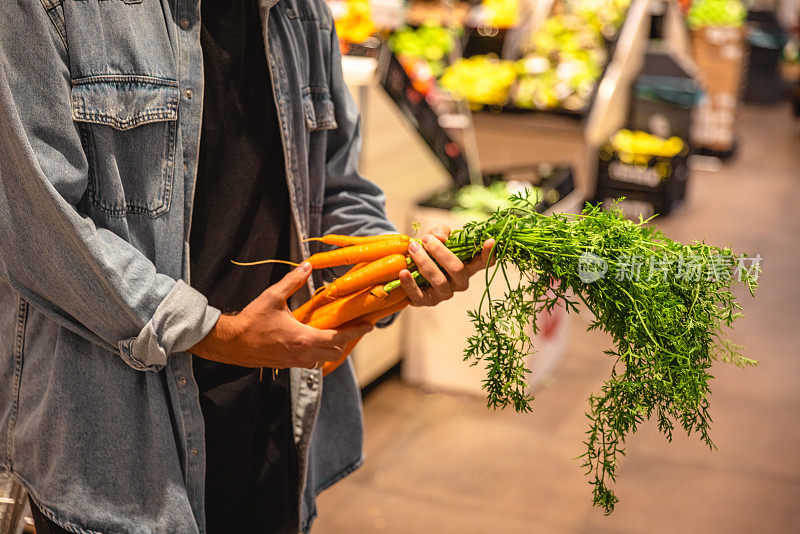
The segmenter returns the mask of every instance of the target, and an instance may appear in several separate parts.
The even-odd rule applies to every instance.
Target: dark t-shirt
[[[267,258],[289,259],[290,212],[279,126],[256,0],[202,0],[201,44],[203,53],[205,86],[199,161],[190,238],[190,283],[208,298],[210,304],[226,312],[239,311],[287,272],[285,266],[269,264],[255,267],[238,267],[229,260],[249,261]],[[193,362],[205,424],[207,458],[205,507],[208,533],[237,532],[297,532],[297,488],[296,453],[292,437],[288,371],[281,371],[273,381],[271,369],[254,369],[222,364],[196,357]]]

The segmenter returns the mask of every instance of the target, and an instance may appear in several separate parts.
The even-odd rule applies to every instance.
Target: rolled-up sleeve
[[[136,369],[144,370],[165,365],[168,354],[187,350],[193,346],[211,330],[218,320],[220,313],[216,308],[208,306],[206,298],[180,279],[156,309],[154,314],[135,338],[123,340],[119,344],[120,353],[127,363]]]
[[[169,354],[189,349],[211,331],[219,316],[219,310],[209,306],[205,297],[187,284],[158,272],[152,261],[119,235],[98,225],[76,209],[88,186],[88,164],[77,128],[72,119],[70,100],[70,77],[64,43],[39,2],[16,2],[3,9],[3,22],[0,26],[0,278],[35,308],[71,330],[121,356],[124,361],[137,370],[158,370],[166,364]]]

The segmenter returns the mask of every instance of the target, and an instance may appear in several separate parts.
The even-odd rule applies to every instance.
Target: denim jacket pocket
[[[97,210],[109,217],[124,217],[134,214],[155,218],[165,213],[170,209],[175,161],[179,94],[177,81],[147,76],[114,74],[93,76],[72,81],[72,119],[77,122],[89,166],[88,199]]]
[[[338,126],[335,118],[334,105],[329,92],[328,88],[318,87],[305,87],[302,91],[302,104],[306,125],[310,131],[327,130],[336,129]]]

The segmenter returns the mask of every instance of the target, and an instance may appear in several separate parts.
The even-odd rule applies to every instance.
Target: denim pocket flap
[[[335,111],[333,102],[330,97],[329,92],[324,88],[304,88],[302,96],[302,104],[305,120],[308,128],[312,131],[336,129],[338,126],[335,117]]]
[[[143,124],[162,121],[176,121],[179,98],[179,93],[177,81],[138,75],[104,75],[72,80],[72,114],[75,121],[103,124],[122,131],[131,129]]]

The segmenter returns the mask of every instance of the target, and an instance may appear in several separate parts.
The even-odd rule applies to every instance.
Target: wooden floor
[[[552,384],[538,394],[533,415],[486,411],[481,399],[424,392],[392,378],[371,392],[365,400],[367,462],[360,470],[319,497],[319,515],[313,534],[386,533],[482,534],[487,533],[800,533],[800,170],[800,138],[786,108],[746,108],[740,117],[741,151],[718,172],[693,172],[688,202],[682,211],[659,223],[671,237],[682,240],[704,239],[764,256],[764,271],[757,299],[743,298],[747,315],[730,336],[761,364],[747,371],[720,364],[714,371],[712,414],[715,421],[712,435],[720,449],[711,453],[695,439],[679,435],[671,445],[649,424],[630,440],[616,489],[621,501],[610,518],[590,506],[590,492],[576,458],[582,451],[588,397],[608,373],[608,364],[600,353],[609,343],[603,335],[585,333],[585,318],[572,320],[569,351]]]

